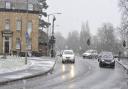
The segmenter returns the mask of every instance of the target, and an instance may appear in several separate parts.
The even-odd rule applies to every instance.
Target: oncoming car
[[[89,58],[90,59],[99,57],[98,56],[98,54],[96,50],[87,50],[86,52],[82,54],[83,58]]]
[[[112,53],[113,52],[101,52],[99,55],[98,62],[99,60],[99,65],[100,67],[109,66],[113,68],[115,68],[115,62],[114,57]]]
[[[75,55],[73,51],[74,50],[64,50],[62,54],[62,63],[67,63],[68,62],[75,63]]]

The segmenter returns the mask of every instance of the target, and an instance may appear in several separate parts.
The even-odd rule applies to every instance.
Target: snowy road
[[[58,59],[57,63],[54,70],[52,74],[48,73],[50,74],[44,76],[40,76],[35,78],[19,81],[10,83],[9,84],[0,86],[0,89],[128,89],[128,75],[126,74],[121,66],[117,64],[116,65],[115,69],[107,68],[99,68],[97,60],[93,60],[83,59],[79,57],[79,58],[76,59],[76,63],[74,64],[62,64],[60,59]]]

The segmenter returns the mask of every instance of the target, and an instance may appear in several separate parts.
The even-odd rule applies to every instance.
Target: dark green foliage
[[[42,19],[40,19],[40,26],[44,28],[46,28],[50,25],[52,24],[45,21]]]
[[[46,28],[51,24],[41,18],[44,17],[42,16],[47,17],[47,13],[43,11],[45,10],[49,7],[48,6],[46,2],[46,0],[38,0],[38,8],[40,12],[39,15],[39,20],[40,18],[39,22],[41,22],[39,24],[42,29],[45,28]]]

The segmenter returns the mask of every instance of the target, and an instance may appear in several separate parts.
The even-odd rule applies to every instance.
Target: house
[[[20,52],[25,52],[26,50],[33,51],[39,51],[39,39],[38,41],[39,35],[39,12],[37,2],[37,0],[0,0],[0,54],[8,54]]]

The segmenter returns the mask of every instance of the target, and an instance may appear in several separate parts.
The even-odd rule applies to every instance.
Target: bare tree
[[[90,45],[87,44],[88,38],[90,40],[91,39],[89,26],[88,23],[89,22],[86,22],[86,26],[84,23],[82,23],[80,35],[80,41],[81,53],[82,53],[90,48]]]
[[[76,31],[72,31],[74,32],[70,32],[68,35],[67,42],[66,43],[68,44],[66,44],[69,49],[72,49],[76,52],[80,51],[79,50],[79,33]]]
[[[128,0],[119,0],[119,6],[122,13],[122,18],[121,25],[121,29],[124,30],[125,34],[126,33],[128,32],[127,28],[128,30]]]
[[[94,36],[92,36],[91,39],[91,48],[95,50],[98,50],[99,40],[98,41],[98,36],[96,35]]]
[[[115,53],[117,53],[119,49],[118,44],[118,42],[114,34],[114,31],[115,29],[112,24],[108,23],[104,23],[106,24],[102,24],[104,25],[100,28],[99,28],[97,36],[98,36],[98,41],[99,39],[98,43],[99,41],[98,46],[99,51],[104,51],[102,50],[107,51],[111,51]]]
[[[64,38],[60,32],[56,32],[58,33],[55,33],[56,43],[56,47],[58,51],[64,50],[65,48],[66,43],[66,39]]]

